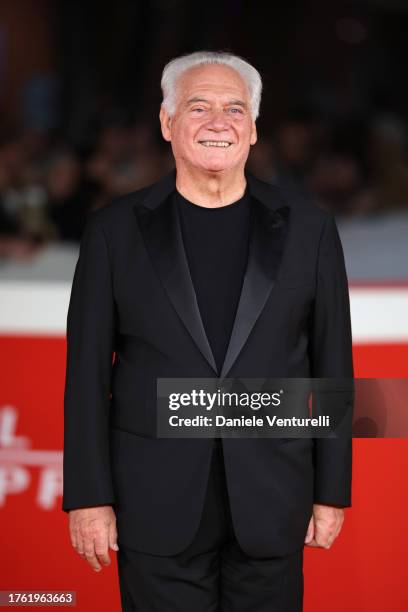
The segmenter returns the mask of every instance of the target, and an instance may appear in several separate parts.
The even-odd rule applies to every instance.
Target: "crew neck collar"
[[[239,207],[245,203],[249,199],[249,195],[248,184],[242,197],[235,201],[229,204],[212,207],[208,207],[200,205],[190,201],[186,198],[175,188],[175,196],[182,206],[186,206],[192,209],[203,211],[218,211],[230,209],[235,209]]]

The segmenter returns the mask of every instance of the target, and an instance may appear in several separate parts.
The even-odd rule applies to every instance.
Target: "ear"
[[[257,142],[257,131],[255,121],[253,121],[251,131],[250,144],[253,145]]]
[[[171,123],[172,119],[165,108],[161,106],[159,115],[161,126],[161,131],[164,139],[169,142],[171,141]]]

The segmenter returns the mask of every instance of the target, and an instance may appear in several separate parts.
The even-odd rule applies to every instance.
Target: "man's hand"
[[[306,545],[314,547],[319,547],[330,548],[333,542],[340,532],[344,519],[344,510],[338,507],[319,504],[313,504],[313,514],[310,520],[305,540]]]
[[[111,506],[100,506],[70,510],[69,515],[69,527],[72,546],[82,557],[86,559],[91,566],[96,572],[101,570],[101,563],[105,565],[110,565],[109,547],[113,550],[118,551],[117,541],[116,518],[113,510]]]

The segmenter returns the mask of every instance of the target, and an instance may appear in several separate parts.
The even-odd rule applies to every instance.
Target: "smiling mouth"
[[[203,141],[199,141],[200,144],[206,147],[213,147],[226,148],[230,147],[233,143],[226,141],[216,141],[207,140]]]

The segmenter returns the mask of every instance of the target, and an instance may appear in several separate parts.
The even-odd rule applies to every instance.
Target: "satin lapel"
[[[287,233],[290,207],[286,206],[278,209],[270,208],[254,197],[251,204],[252,208],[252,219],[249,243],[248,261],[241,294],[227,352],[221,371],[220,378],[225,378],[240,353],[264,307],[274,285],[282,258]]]
[[[157,206],[152,207],[138,206],[134,208],[146,246],[156,271],[177,313],[203,355],[213,369],[217,373],[217,367],[204,327],[199,310],[198,304],[192,281],[184,248],[178,212],[176,204],[171,193],[165,193],[165,199]]]

